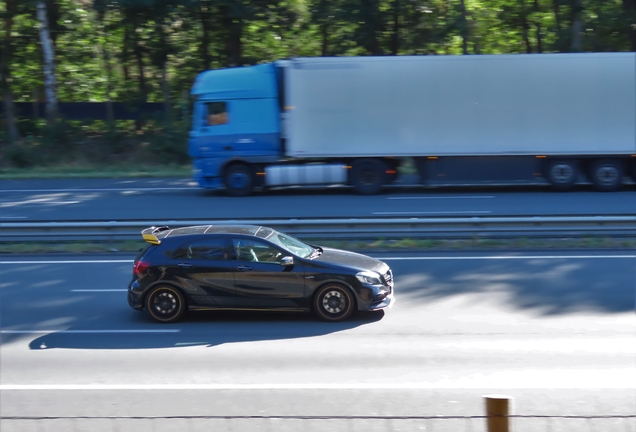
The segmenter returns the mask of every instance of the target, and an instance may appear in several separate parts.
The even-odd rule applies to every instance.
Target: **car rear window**
[[[136,257],[134,261],[136,262],[144,256],[148,255],[151,251],[155,249],[158,245],[148,244],[143,248],[141,249],[140,250]]]

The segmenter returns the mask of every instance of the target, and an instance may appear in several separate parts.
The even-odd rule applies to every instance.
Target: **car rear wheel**
[[[170,323],[178,321],[183,315],[186,309],[185,299],[179,290],[173,287],[167,286],[159,286],[152,289],[146,299],[146,310],[153,319],[159,322],[166,323]]]
[[[334,322],[339,321],[343,321],[349,318],[353,313],[355,309],[355,299],[348,289],[338,284],[330,284],[320,288],[314,297],[313,309],[316,314],[321,320]]]

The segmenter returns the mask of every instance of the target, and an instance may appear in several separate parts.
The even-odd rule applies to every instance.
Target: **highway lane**
[[[286,416],[385,415],[483,415],[482,394],[501,393],[514,397],[516,414],[570,415],[633,414],[636,410],[636,320],[634,316],[634,294],[636,287],[636,255],[632,250],[597,253],[491,254],[469,253],[383,256],[395,271],[397,304],[385,314],[364,314],[345,324],[320,323],[308,315],[251,313],[200,313],[174,325],[156,325],[141,313],[128,309],[123,292],[131,273],[131,256],[15,257],[0,259],[0,412],[1,416],[252,415]],[[448,420],[424,423],[405,420],[380,421],[336,420],[331,430],[417,430],[420,426],[439,431],[482,430],[480,421]],[[198,420],[183,425],[180,430],[308,430],[325,430],[308,420]],[[598,430],[632,430],[633,419],[613,420],[616,428],[598,420]],[[546,430],[546,423],[522,419],[517,430]],[[27,420],[2,420],[2,431],[33,425]],[[67,430],[78,422],[59,420],[47,423],[48,430]],[[551,422],[552,430],[573,430],[574,419]],[[153,422],[168,430],[175,425],[166,420]]]
[[[636,192],[631,186],[617,193],[598,193],[584,187],[570,193],[557,193],[541,187],[493,188],[444,188],[430,189],[402,187],[388,189],[384,194],[376,196],[356,196],[344,187],[324,191],[287,189],[269,192],[246,198],[234,198],[202,190],[187,179],[67,179],[63,180],[32,180],[0,181],[0,222],[91,220],[126,220],[213,219],[278,218],[407,217],[484,216],[547,215],[636,215]]]

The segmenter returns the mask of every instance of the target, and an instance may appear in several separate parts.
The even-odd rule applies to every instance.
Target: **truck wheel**
[[[231,196],[248,196],[252,194],[254,187],[254,181],[253,174],[248,165],[240,163],[231,165],[225,170],[224,178],[224,182],[227,194]]]
[[[374,195],[379,193],[386,182],[386,173],[387,167],[385,163],[379,160],[373,159],[355,161],[352,167],[351,176],[351,183],[353,184],[355,192],[362,195]]]
[[[546,167],[546,176],[554,188],[561,191],[570,190],[575,184],[578,177],[578,163],[574,160],[569,160],[549,160]]]
[[[615,191],[621,188],[623,177],[623,166],[619,160],[609,159],[602,159],[604,160],[599,160],[593,163],[591,167],[590,177],[596,189],[600,191]]]

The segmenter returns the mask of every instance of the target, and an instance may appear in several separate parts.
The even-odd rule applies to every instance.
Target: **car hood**
[[[323,253],[312,261],[323,264],[328,264],[340,267],[346,267],[361,271],[370,270],[383,274],[389,269],[388,265],[377,259],[357,253],[343,250],[328,248],[323,248]]]

